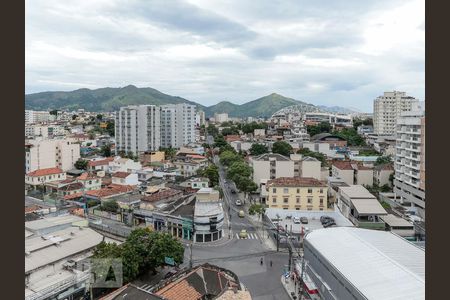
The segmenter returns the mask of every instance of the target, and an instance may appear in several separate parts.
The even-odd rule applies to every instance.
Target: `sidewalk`
[[[271,250],[275,250],[277,249],[276,244],[272,239],[269,232],[264,228],[264,225],[259,218],[259,216],[254,216],[248,215],[248,219],[253,225],[255,229],[257,234],[259,237],[261,242],[264,243],[267,248]]]
[[[295,282],[289,276],[286,280],[286,278],[283,274],[281,277],[281,281],[283,286],[291,299],[299,299],[298,289],[298,285],[295,285]],[[291,295],[295,295],[294,297]],[[295,294],[292,294],[293,293]]]

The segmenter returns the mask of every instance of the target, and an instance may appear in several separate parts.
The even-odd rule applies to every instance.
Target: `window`
[[[284,197],[283,200],[284,203],[288,203],[288,197]]]
[[[323,205],[323,202],[324,200],[322,196],[320,199],[320,205]]]
[[[273,193],[276,193],[277,192],[276,188],[273,188]]]
[[[283,193],[287,194],[288,192],[289,194],[289,189],[288,188],[284,188],[283,191]]]
[[[308,201],[307,199],[308,203],[308,204],[312,204],[313,197],[312,199],[312,197],[308,197]]]
[[[297,194],[301,193],[300,192],[300,189],[298,187],[297,189]]]
[[[277,201],[276,197],[273,197],[272,200],[273,203],[276,203],[276,199]]]
[[[297,208],[294,209],[299,210],[301,209],[297,207]]]
[[[310,207],[308,207],[307,210],[310,211],[313,209]]]
[[[300,197],[296,197],[296,203],[300,203]]]
[[[322,195],[323,193],[323,189],[321,187],[320,192]]]
[[[308,193],[311,194],[312,193],[312,189],[310,188],[308,188]]]

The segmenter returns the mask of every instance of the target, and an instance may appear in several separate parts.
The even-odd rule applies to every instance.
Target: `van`
[[[238,214],[240,218],[244,218],[245,216],[245,214],[243,210],[240,210]]]

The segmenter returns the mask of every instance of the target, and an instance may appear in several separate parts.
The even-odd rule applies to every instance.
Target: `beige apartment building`
[[[74,164],[80,157],[80,144],[71,139],[55,139],[49,140],[43,139],[39,140],[28,140],[25,144],[25,174],[36,170],[50,168],[61,168],[64,172],[74,168]]]
[[[328,206],[327,189],[328,191],[327,184],[314,178],[306,177],[291,178],[281,177],[282,178],[273,179],[268,181],[266,187],[268,194],[266,203],[269,208],[281,208],[285,210],[314,210],[316,211],[327,210]]]

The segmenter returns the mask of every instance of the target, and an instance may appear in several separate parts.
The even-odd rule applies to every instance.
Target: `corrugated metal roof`
[[[408,226],[413,227],[414,225],[406,220],[400,217],[396,216],[392,214],[389,214],[385,216],[380,216],[381,219],[390,226]]]
[[[383,208],[377,199],[353,199],[352,197],[351,201],[353,205],[356,209],[358,213],[358,214],[362,215],[367,214],[373,214],[378,215],[387,214],[386,210]]]
[[[357,289],[368,299],[381,299],[385,300],[396,299],[425,299],[425,251],[400,237],[389,232],[349,227],[336,227],[331,228],[315,230],[305,236],[305,240],[318,251]]]
[[[69,257],[77,253],[93,248],[102,241],[103,236],[91,229],[87,228],[81,229],[74,227],[54,232],[44,238],[40,236],[32,237],[25,239],[25,266],[25,273],[32,271],[36,269]]]
[[[365,188],[361,185],[352,185],[345,187],[341,187],[339,188],[343,195],[344,194],[350,198],[372,198],[376,199],[376,197],[372,194]]]

